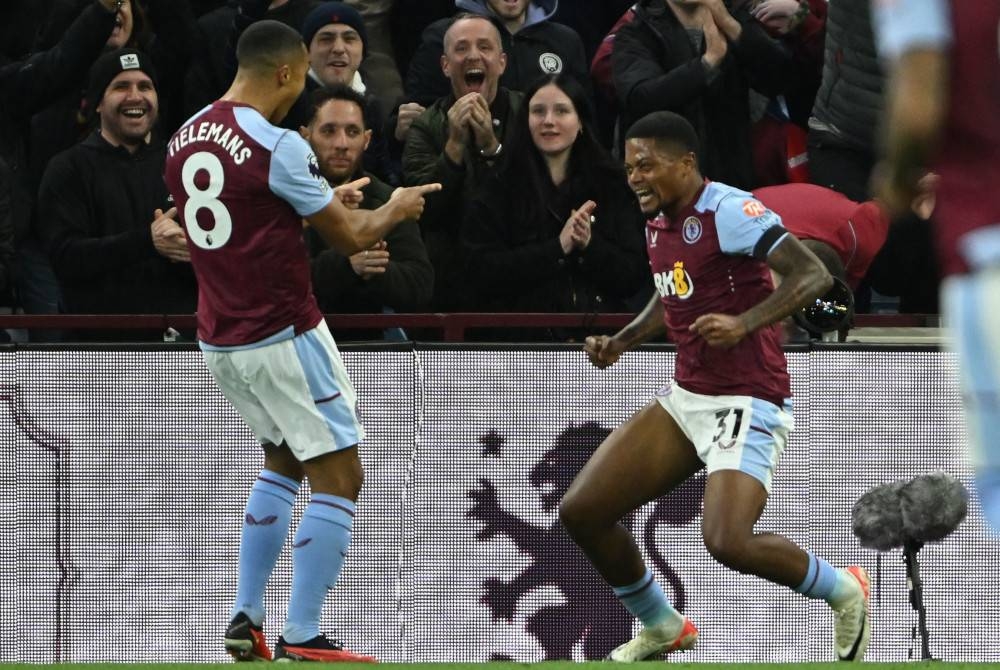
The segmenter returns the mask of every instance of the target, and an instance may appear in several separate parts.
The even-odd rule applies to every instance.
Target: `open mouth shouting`
[[[632,188],[637,198],[640,208],[644,212],[648,212],[656,209],[658,205],[658,202],[655,194],[652,189],[645,187]]]
[[[470,92],[473,91],[481,92],[485,83],[486,74],[484,69],[479,67],[466,69],[464,80],[466,87]]]

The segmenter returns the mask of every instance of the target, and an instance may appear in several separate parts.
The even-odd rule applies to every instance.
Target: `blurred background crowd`
[[[936,313],[938,278],[928,231],[933,212],[932,180],[906,221],[893,226],[870,189],[886,80],[874,44],[868,0],[409,0],[7,0],[0,13],[0,311],[29,314],[184,314],[196,309],[197,287],[186,256],[184,234],[161,177],[167,142],[184,121],[225,92],[236,69],[235,40],[254,21],[274,18],[301,32],[311,60],[305,92],[282,124],[311,142],[323,173],[333,186],[368,175],[363,207],[378,207],[397,185],[442,182],[443,191],[428,196],[426,212],[365,252],[344,258],[307,233],[320,309],[328,313],[481,312],[605,313],[634,311],[646,303],[653,290],[645,253],[644,222],[622,168],[621,138],[631,122],[652,111],[667,109],[685,116],[699,132],[701,168],[706,177],[754,192],[798,237],[826,245],[842,262],[841,274],[854,291],[858,311]],[[31,340],[142,338],[136,332],[75,333],[50,331],[0,334]],[[339,338],[406,337],[397,331],[338,333]],[[552,328],[541,336],[554,341],[577,339],[580,333]]]

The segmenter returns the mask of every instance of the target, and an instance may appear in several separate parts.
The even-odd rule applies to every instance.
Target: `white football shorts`
[[[703,395],[690,392],[675,384],[671,384],[656,392],[655,398],[671,416],[694,446],[699,457],[706,465],[708,475],[719,470],[737,470],[752,476],[761,482],[769,494],[774,470],[794,426],[790,400],[785,401],[784,408],[770,402],[749,396],[725,395]]]
[[[206,363],[222,392],[238,412],[261,443],[279,445],[285,442],[300,462],[358,444],[364,437],[364,431],[356,415],[356,393],[349,379],[338,349],[325,321],[321,321],[316,327],[299,335],[227,350],[202,348]]]

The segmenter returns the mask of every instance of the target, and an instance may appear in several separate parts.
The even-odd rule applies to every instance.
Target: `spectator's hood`
[[[559,0],[531,0],[528,7],[525,27],[551,19],[558,7]],[[455,0],[455,7],[460,10],[483,15],[495,15],[489,7],[486,0]]]

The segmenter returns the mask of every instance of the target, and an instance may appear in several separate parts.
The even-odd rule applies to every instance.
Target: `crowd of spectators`
[[[888,227],[869,191],[884,85],[864,0],[603,0],[9,0],[0,11],[0,310],[35,314],[191,313],[198,291],[186,256],[185,236],[161,179],[166,143],[184,120],[224,93],[236,70],[235,41],[250,24],[265,18],[283,22],[301,32],[311,62],[305,90],[282,124],[308,138],[331,185],[368,177],[363,207],[378,207],[396,186],[440,182],[444,189],[428,196],[424,215],[365,252],[343,258],[309,235],[315,294],[328,312],[624,312],[644,303],[651,289],[643,239],[644,221],[621,169],[621,138],[630,123],[648,112],[667,109],[685,116],[698,131],[700,164],[705,177],[750,190],[806,180],[844,195],[844,217],[863,205],[880,227],[854,285],[861,294],[899,296],[899,309],[936,311],[934,271],[919,288],[902,279],[913,265],[932,268],[924,206],[905,227]],[[30,339],[86,336],[38,330]],[[122,340],[149,335],[126,332],[89,335]],[[575,339],[580,333],[550,330],[546,339]],[[815,221],[816,240],[836,237]],[[340,338],[381,337],[383,333],[343,333]],[[847,260],[857,250],[836,248]],[[840,213],[828,219],[843,229]]]

